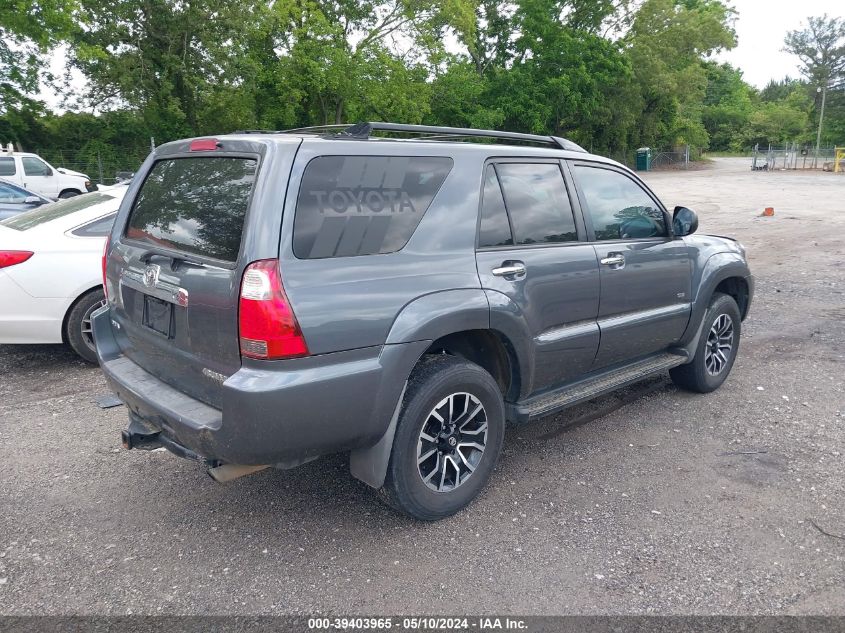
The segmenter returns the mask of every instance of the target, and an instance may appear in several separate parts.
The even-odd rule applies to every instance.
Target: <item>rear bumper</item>
[[[61,343],[63,319],[71,300],[62,298],[42,298],[34,297],[26,292],[4,271],[0,270],[0,344],[28,344]]]
[[[114,338],[108,306],[93,314],[92,321],[100,364],[111,388],[127,406],[136,428],[139,423],[151,434],[158,433],[166,446],[176,444],[209,461],[235,464],[293,466],[321,455],[374,445],[386,430],[407,377],[428,343],[424,341],[355,350],[286,361],[246,363],[223,383],[223,408],[218,409],[173,388],[122,354]]]

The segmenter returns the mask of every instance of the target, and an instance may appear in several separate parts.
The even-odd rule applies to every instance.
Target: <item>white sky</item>
[[[735,26],[738,37],[738,46],[730,51],[723,52],[716,56],[717,61],[725,61],[742,70],[745,80],[761,89],[772,79],[783,79],[786,75],[796,79],[799,75],[797,58],[782,51],[785,34],[790,30],[804,28],[807,17],[825,15],[841,17],[845,14],[845,0],[727,0],[739,12]],[[52,110],[61,111],[62,95],[43,85],[40,96]],[[63,73],[66,55],[64,50],[59,50],[51,57],[51,70],[59,76]],[[74,72],[70,93],[78,92],[84,83],[82,73]]]
[[[845,16],[845,0],[727,0],[739,13],[735,26],[738,38],[738,47],[720,54],[715,59],[728,62],[742,70],[746,81],[759,88],[763,88],[772,79],[782,79],[786,76],[799,77],[797,58],[782,51],[785,36],[788,31],[804,28],[808,17],[820,16],[826,13],[831,17]]]

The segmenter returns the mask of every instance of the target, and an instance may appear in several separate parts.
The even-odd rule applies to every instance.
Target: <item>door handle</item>
[[[625,261],[624,255],[616,253],[611,253],[606,257],[601,259],[600,264],[607,266],[615,267],[619,268],[624,267]]]
[[[499,267],[495,268],[491,271],[494,276],[505,277],[514,277],[526,275],[526,268],[523,262],[517,261],[506,261]]]

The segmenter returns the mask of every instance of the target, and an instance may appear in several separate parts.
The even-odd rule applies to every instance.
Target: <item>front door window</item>
[[[585,199],[588,214],[592,222],[596,240],[620,240],[667,237],[668,233],[663,212],[647,193],[632,179],[618,172],[605,169],[583,166],[576,166],[575,171]]]

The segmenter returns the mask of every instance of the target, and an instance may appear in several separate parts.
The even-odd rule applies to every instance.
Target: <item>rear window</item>
[[[10,157],[2,157],[0,160],[0,176],[8,176],[15,175],[16,173],[15,159]]]
[[[157,161],[147,176],[131,210],[126,233],[127,238],[156,246],[229,262],[237,261],[244,222],[257,170],[257,160],[233,157],[199,157],[163,160]]]
[[[306,168],[302,179],[295,214],[293,242],[294,254],[301,259],[312,259],[392,253],[404,247],[417,227],[452,167],[452,158],[443,157],[327,156],[314,158]]]
[[[71,214],[114,199],[115,197],[98,191],[61,200],[41,206],[33,210],[16,215],[0,222],[4,226],[20,231],[24,231]]]

